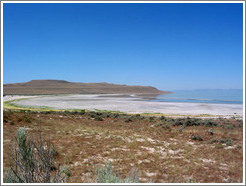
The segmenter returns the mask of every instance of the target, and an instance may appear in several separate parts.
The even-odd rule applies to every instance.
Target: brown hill
[[[70,82],[62,80],[33,80],[25,83],[5,84],[3,86],[3,95],[34,95],[57,94],[105,94],[109,93],[118,94],[140,94],[138,95],[161,94],[169,93],[171,92],[163,91],[159,90],[154,87],[148,86],[134,86],[122,85],[106,83],[78,83]]]

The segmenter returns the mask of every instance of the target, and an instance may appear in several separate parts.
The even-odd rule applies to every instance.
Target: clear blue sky
[[[75,82],[104,82],[133,85],[145,85],[154,86],[162,90],[215,88],[222,89],[232,88],[243,89],[243,4],[102,4],[12,4],[4,4],[3,19],[4,36],[3,51],[3,83],[10,83],[25,82],[35,79],[60,79]]]

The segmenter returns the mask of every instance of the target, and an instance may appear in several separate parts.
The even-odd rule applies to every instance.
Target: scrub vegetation
[[[24,172],[20,168],[13,169],[13,159],[10,158],[13,153],[13,144],[17,152],[21,153],[21,146],[17,143],[19,138],[18,135],[22,130],[22,136],[26,136],[26,143],[28,148],[33,148],[34,146],[28,147],[28,144],[39,144],[37,140],[40,135],[49,142],[52,156],[52,165],[50,168],[50,178],[49,182],[61,182],[65,181],[70,183],[113,182],[122,183],[129,182],[136,183],[134,182],[173,183],[193,182],[208,183],[216,182],[219,183],[233,183],[242,182],[243,174],[243,121],[235,118],[224,118],[210,119],[158,116],[139,114],[128,114],[117,112],[77,110],[63,111],[8,110],[4,110],[3,115],[3,167],[8,183],[13,177],[16,181],[16,176],[13,171],[17,172],[22,181],[26,180]],[[38,159],[43,159],[32,149],[33,154],[27,155]],[[62,178],[66,175],[66,179],[54,180],[54,176],[59,174]],[[67,175],[61,172],[63,166],[67,168]],[[49,145],[42,143],[46,150]]]

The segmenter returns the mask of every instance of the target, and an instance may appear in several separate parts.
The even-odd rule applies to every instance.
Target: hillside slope
[[[62,80],[33,80],[25,83],[5,84],[3,86],[3,95],[34,95],[57,94],[105,94],[109,93],[116,94],[137,94],[141,95],[146,94],[146,95],[151,94],[164,94],[170,92],[158,90],[154,87],[148,86],[133,86],[123,85],[104,83],[78,83],[70,82]]]

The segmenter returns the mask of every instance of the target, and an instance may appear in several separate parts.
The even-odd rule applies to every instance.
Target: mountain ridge
[[[147,95],[152,94],[156,95],[161,94],[171,93],[171,92],[159,90],[157,88],[150,86],[128,85],[114,84],[105,82],[97,83],[87,83],[71,82],[64,80],[47,79],[43,80],[32,80],[27,82],[21,83],[3,84],[3,95],[30,95],[65,94],[130,94]]]

